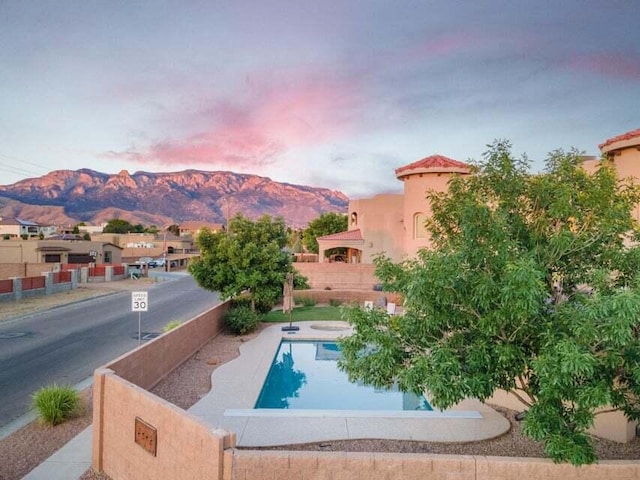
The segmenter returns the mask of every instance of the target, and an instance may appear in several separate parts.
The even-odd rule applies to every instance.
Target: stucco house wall
[[[400,260],[403,254],[403,239],[404,235],[403,212],[403,195],[395,194],[380,194],[368,199],[353,200],[349,203],[348,220],[348,230],[360,229],[364,240],[362,251],[361,263],[372,263],[375,254],[382,252],[395,260]]]
[[[602,154],[611,161],[617,173],[619,179],[631,178],[635,184],[640,183],[640,129],[638,129],[612,138],[599,145]],[[636,205],[633,213],[635,220],[640,221],[640,205]]]
[[[97,253],[92,262],[99,264],[120,264],[122,260],[122,249],[116,245],[104,242],[77,240],[73,241],[63,240],[9,240],[0,242],[0,263],[47,263],[47,255],[55,254],[60,256],[58,261],[48,263],[69,263],[70,256],[81,255],[88,257],[91,252]],[[86,258],[82,263],[89,263],[90,258]]]

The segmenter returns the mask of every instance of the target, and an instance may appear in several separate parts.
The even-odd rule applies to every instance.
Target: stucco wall
[[[448,190],[448,183],[454,175],[447,173],[423,173],[421,174],[415,174],[404,177],[404,201],[403,218],[405,227],[404,232],[404,250],[409,257],[415,257],[419,249],[430,246],[430,240],[428,237],[420,238],[416,238],[414,226],[416,213],[421,213],[430,218],[432,212],[430,203],[426,198],[429,191],[443,192]]]
[[[403,246],[404,226],[402,222],[403,208],[403,195],[381,194],[368,199],[353,200],[349,203],[348,222],[348,230],[360,229],[365,242],[363,248],[362,263],[371,263],[375,254],[382,252],[395,260],[400,260],[403,254]],[[354,222],[354,212],[357,216],[357,223]]]
[[[592,434],[601,438],[623,443],[631,441],[636,435],[636,430],[637,422],[628,420],[623,413],[618,411],[599,414],[595,416],[594,426],[588,431]],[[523,411],[528,408],[522,403],[512,394],[510,394],[503,390],[497,389],[493,396],[487,399],[486,403],[498,405],[517,411]]]
[[[38,245],[38,240],[23,241],[25,240],[2,240],[0,243],[0,263],[39,263],[39,252],[35,252]]]
[[[640,183],[640,151],[634,147],[619,151],[619,152],[611,157],[612,161],[617,173],[617,177],[620,179],[632,178],[635,184]],[[634,219],[640,222],[640,205],[636,205],[633,211]]]

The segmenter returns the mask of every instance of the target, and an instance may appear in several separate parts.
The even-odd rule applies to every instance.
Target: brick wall
[[[402,299],[400,295],[396,293],[376,291],[348,290],[319,290],[312,289],[308,290],[295,290],[293,295],[294,299],[311,298],[315,300],[317,304],[329,304],[331,300],[336,300],[344,304],[353,303],[357,303],[362,306],[365,301],[373,301],[375,305],[382,305],[388,302],[392,302],[399,306],[402,305]]]
[[[333,289],[372,290],[374,285],[381,282],[374,275],[375,266],[370,264],[323,263],[296,263],[292,264],[296,270],[307,278],[310,286],[315,289],[323,289],[328,286]]]
[[[598,480],[602,479],[631,480],[640,478],[640,461],[602,461],[598,464],[578,468],[564,464],[555,464],[548,459],[442,455],[353,452],[256,451],[235,449],[235,434],[205,424],[188,413],[146,391],[181,363],[217,333],[228,304],[222,304],[111,363],[108,368],[97,369],[94,375],[93,467],[116,480],[136,479],[141,480],[164,478],[191,480],[302,480],[313,479],[332,480],[355,479],[378,480],[559,480]],[[136,416],[151,425],[157,431],[157,452],[155,457],[134,442]]]
[[[304,480],[309,478],[327,480],[359,479],[374,480],[598,480],[606,479],[631,480],[640,478],[640,461],[603,461],[596,465],[577,467],[566,464],[555,464],[548,459],[418,454],[407,454],[355,452],[273,451],[258,451],[230,449],[225,454],[225,470],[231,470],[231,480]]]
[[[104,472],[115,480],[130,479],[142,480],[163,478],[180,479],[222,479],[222,450],[235,446],[235,438],[233,434],[207,426],[183,410],[144,390],[150,388],[187,359],[219,332],[222,327],[222,318],[229,306],[226,301],[154,340],[120,357],[94,373],[93,466],[96,470]],[[157,454],[153,456],[134,442],[136,416],[157,430]]]
[[[98,369],[94,376],[94,406],[100,413],[99,419],[94,418],[93,467],[118,480],[128,479],[143,480],[172,479],[210,480],[222,478],[224,448],[233,446],[234,436],[222,430],[213,430],[193,417],[183,410],[120,378],[108,369]],[[135,427],[137,417],[156,429],[156,454],[154,455],[135,442]],[[99,450],[98,445],[106,447]]]
[[[25,277],[38,276],[42,274],[42,272],[53,271],[55,264],[31,263],[0,263],[0,280],[4,279],[8,279],[12,277]]]
[[[114,371],[120,377],[131,382],[140,387],[150,389],[178,366],[185,361],[219,332],[223,326],[223,315],[228,309],[228,302],[225,302],[188,321],[167,333],[136,349],[116,359],[104,367]]]

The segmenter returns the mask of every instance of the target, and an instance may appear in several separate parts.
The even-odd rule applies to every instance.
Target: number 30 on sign
[[[132,304],[131,304],[133,312],[140,312],[144,311],[144,312],[148,311],[148,292],[132,292]]]

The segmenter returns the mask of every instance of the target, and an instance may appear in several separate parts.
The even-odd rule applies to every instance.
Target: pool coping
[[[478,400],[469,399],[443,412],[438,411],[427,414],[412,415],[402,412],[351,411],[327,410],[278,410],[267,412],[253,409],[273,359],[282,339],[310,340],[333,340],[350,333],[350,329],[337,329],[348,325],[341,322],[325,323],[331,329],[317,329],[319,322],[296,322],[300,329],[296,332],[282,332],[280,323],[266,328],[258,337],[240,346],[240,356],[215,370],[212,375],[212,388],[210,392],[190,408],[189,412],[215,428],[222,428],[236,432],[237,445],[245,447],[279,445],[335,440],[372,438],[383,439],[449,442],[467,442],[493,438],[506,432],[510,427],[508,420]]]

